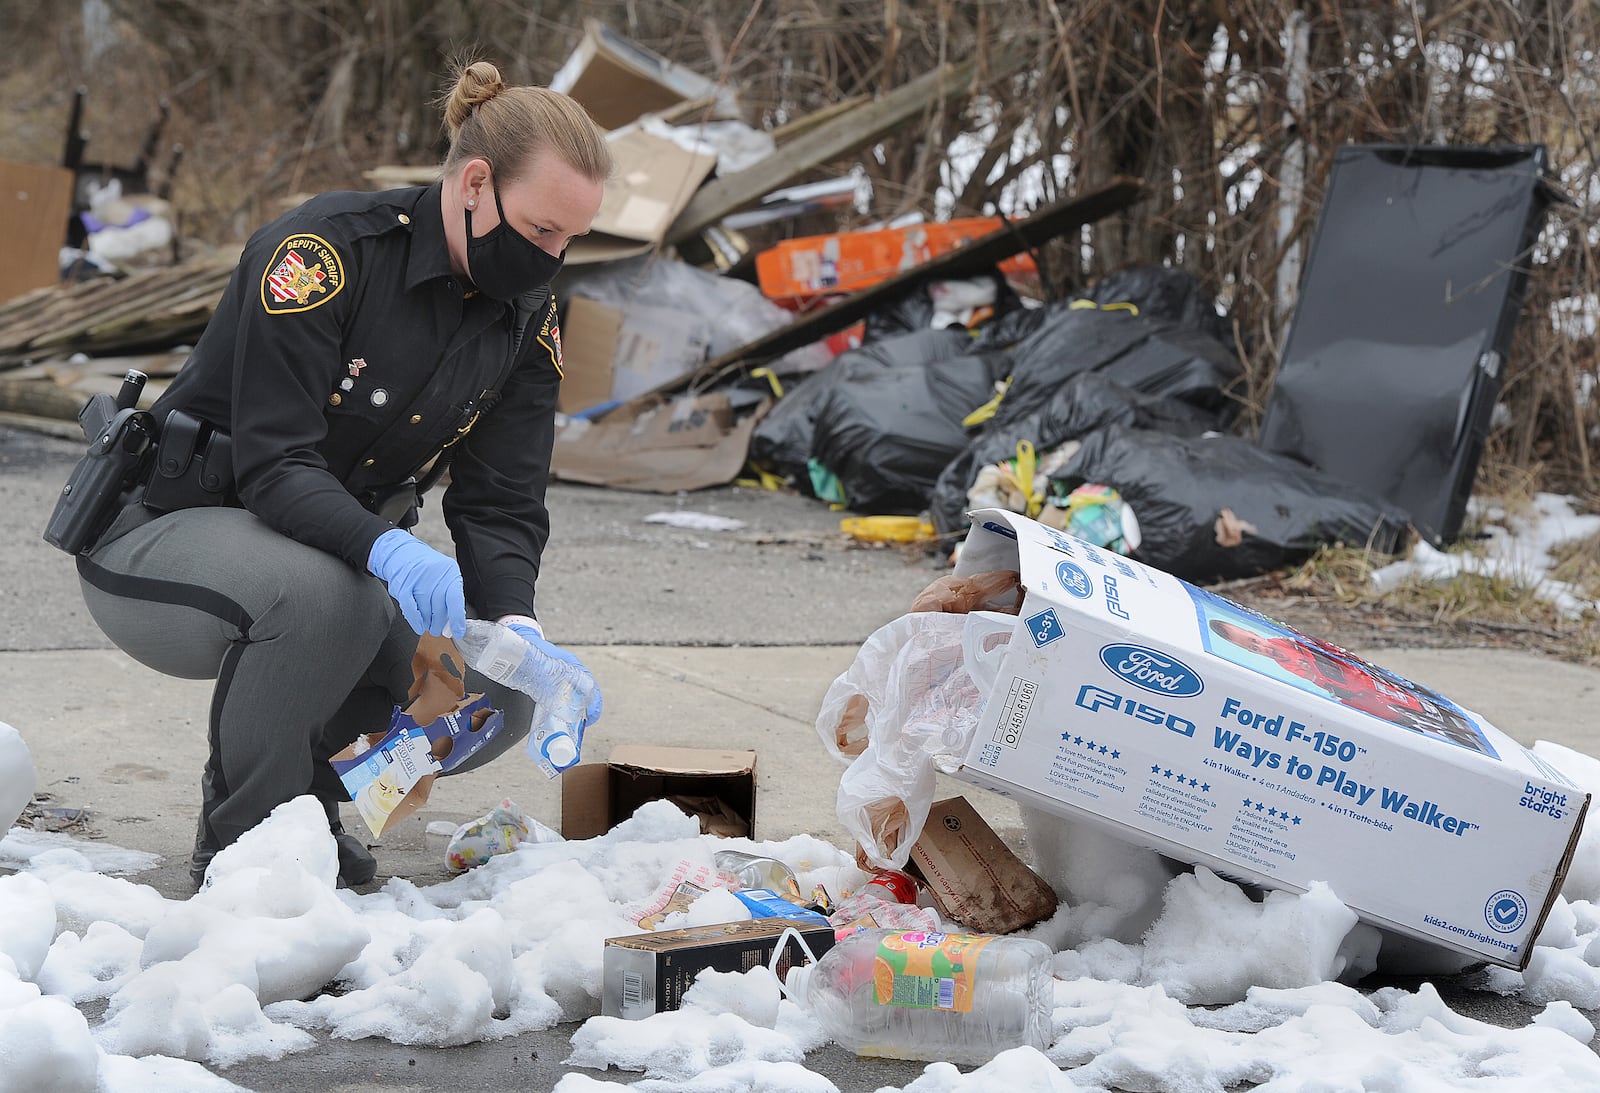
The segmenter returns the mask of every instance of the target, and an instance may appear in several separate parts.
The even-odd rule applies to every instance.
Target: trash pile
[[[550,86],[574,96],[606,130],[617,166],[590,234],[574,242],[555,286],[566,366],[552,474],[565,481],[661,493],[740,483],[795,490],[863,518],[913,517],[914,531],[892,536],[934,550],[954,548],[974,507],[1002,506],[1195,582],[1251,577],[1339,543],[1398,555],[1419,536],[1438,547],[1457,536],[1499,387],[1528,267],[1520,261],[1553,199],[1542,146],[1407,149],[1366,144],[1339,149],[1274,386],[1245,393],[1241,333],[1188,272],[1159,266],[1124,268],[1057,299],[1040,267],[1041,245],[1135,206],[1147,189],[1126,178],[1012,219],[996,215],[928,222],[918,214],[833,232],[842,209],[870,215],[875,200],[864,172],[840,167],[886,129],[909,123],[970,73],[946,66],[870,100],[762,130],[745,123],[737,90],[682,67],[593,20]],[[68,145],[73,276],[0,305],[0,367],[49,385],[0,385],[0,409],[68,411],[75,397],[38,398],[45,386],[96,389],[127,364],[84,357],[171,349],[201,332],[228,274],[226,256],[136,268],[176,244],[162,192],[148,192],[160,120],[132,169],[84,164],[82,140]],[[381,166],[366,172],[375,187],[432,181],[438,169]],[[1265,400],[1256,441],[1238,435],[1245,398]],[[152,374],[151,399],[182,360],[177,354]],[[126,262],[115,279],[93,274]]]

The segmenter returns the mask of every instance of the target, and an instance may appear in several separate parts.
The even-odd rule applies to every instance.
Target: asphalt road
[[[902,613],[916,593],[945,569],[939,560],[889,547],[854,545],[839,532],[840,514],[813,500],[755,489],[725,488],[680,495],[641,494],[556,484],[548,492],[553,528],[541,570],[538,611],[553,639],[571,645],[757,646],[858,644],[873,629]],[[0,651],[110,647],[81,606],[73,567],[40,538],[44,522],[82,444],[0,424],[0,544],[6,573],[0,589]],[[734,531],[697,531],[644,522],[654,513],[694,511],[739,520],[746,526]],[[418,533],[448,550],[449,539],[434,495],[429,496]]]

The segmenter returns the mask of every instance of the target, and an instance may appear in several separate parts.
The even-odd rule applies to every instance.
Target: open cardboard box
[[[636,809],[651,800],[668,799],[701,819],[702,833],[755,838],[756,752],[643,745],[618,745],[604,763],[580,763],[562,775],[562,835],[571,841],[599,836],[632,816]]]
[[[646,254],[660,245],[674,220],[682,212],[716,164],[716,156],[686,149],[671,139],[632,125],[609,134],[607,140],[614,162],[614,172],[604,188],[602,202],[588,234],[572,241],[565,262],[574,267]]]
[[[1123,838],[1238,881],[1297,892],[1321,880],[1358,916],[1373,925],[1498,964],[1523,969],[1568,868],[1591,799],[1557,770],[1482,718],[1429,689],[1171,576],[999,508],[976,511],[955,574],[1019,571],[1026,596],[958,777],[1061,816],[1097,822]]]
[[[494,709],[486,695],[466,693],[459,652],[450,640],[424,634],[413,659],[414,680],[407,706],[396,708],[386,732],[364,736],[329,759],[375,838],[427,802],[435,776],[459,765],[494,739],[503,726],[503,712]]]
[[[563,92],[579,102],[599,126],[615,130],[645,113],[660,112],[687,102],[705,99],[713,103],[716,117],[739,117],[738,101],[732,90],[631,40],[595,19],[586,19],[583,38],[549,82],[550,89]]]

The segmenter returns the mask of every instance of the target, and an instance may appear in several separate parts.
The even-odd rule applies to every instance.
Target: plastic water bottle
[[[797,898],[800,894],[798,880],[792,870],[784,863],[774,858],[731,850],[718,850],[712,858],[718,870],[737,876],[745,889],[766,889],[782,894],[787,893]]]
[[[792,968],[787,979],[788,993],[817,1019],[834,1041],[859,1055],[980,1065],[1011,1048],[1025,1045],[1045,1050],[1051,1041],[1054,997],[1050,948],[1037,940],[1000,936],[861,929],[842,940],[814,964]]]
[[[508,627],[483,620],[468,619],[465,633],[454,641],[469,665],[486,677],[534,698],[536,710],[525,749],[550,779],[579,762],[585,711],[595,683],[586,672],[538,650]]]

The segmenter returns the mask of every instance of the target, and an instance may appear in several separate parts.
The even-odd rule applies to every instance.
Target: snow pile
[[[29,846],[14,830],[4,844],[23,870],[0,880],[0,1086],[63,1090],[236,1089],[206,1069],[310,1049],[323,1036],[445,1047],[578,1022],[560,1093],[617,1088],[591,1074],[609,1066],[640,1076],[640,1089],[834,1091],[832,1083],[803,1065],[826,1036],[766,970],[701,976],[679,1010],[632,1022],[598,1016],[604,938],[638,931],[630,917],[685,865],[711,868],[714,852],[731,846],[781,858],[809,885],[841,891],[865,879],[848,854],[810,835],[760,843],[700,836],[697,821],[658,801],[603,837],[580,842],[529,843],[449,882],[422,889],[398,878],[370,895],[334,889],[337,859],[319,804],[301,797],[215,858],[207,887],[189,900],[169,900],[145,886],[95,870],[80,844]],[[1441,1089],[1552,1090],[1600,1088],[1600,1060],[1587,1045],[1596,1031],[1581,1010],[1600,1006],[1600,833],[1584,841],[1526,972],[1480,971],[1481,986],[1545,1006],[1529,1027],[1504,1030],[1455,1014],[1432,988],[1362,992],[1347,984],[1374,968],[1381,940],[1321,884],[1302,895],[1272,893],[1257,901],[1205,869],[1179,872],[1154,855],[1053,818],[1031,815],[1041,871],[1072,898],[1030,933],[1055,948],[1054,1040],[1047,1052],[1020,1047],[967,1074],[946,1063],[929,1064],[907,1093],[968,1093],[996,1089]],[[663,928],[748,917],[732,895],[714,890],[662,922]],[[1586,787],[1600,785],[1600,761],[1543,742],[1534,750]]]

